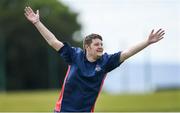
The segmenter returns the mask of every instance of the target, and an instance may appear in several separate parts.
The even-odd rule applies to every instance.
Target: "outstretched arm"
[[[49,31],[41,22],[39,18],[39,10],[35,11],[37,12],[35,14],[34,11],[30,8],[32,7],[25,7],[25,13],[24,13],[26,17],[30,22],[34,24],[37,29],[41,34],[46,41],[47,41],[50,46],[52,46],[57,52],[62,46],[63,48],[63,43],[58,40],[57,39],[52,32]]]
[[[158,31],[154,33],[154,30],[152,30],[148,38],[148,39],[145,40],[127,49],[123,51],[122,52],[120,56],[120,62],[121,62],[127,59],[137,53],[145,48],[150,45],[159,41],[164,38],[163,35],[165,34],[164,30],[160,29]]]

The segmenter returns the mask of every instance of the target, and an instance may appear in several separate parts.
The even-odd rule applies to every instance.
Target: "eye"
[[[101,46],[99,45],[103,46],[103,43],[95,43],[94,46]]]
[[[93,45],[98,46],[99,46],[99,43],[96,43]]]

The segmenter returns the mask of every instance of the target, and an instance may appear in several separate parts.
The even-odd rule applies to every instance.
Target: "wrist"
[[[35,25],[40,22],[40,20],[36,20],[38,21],[33,22],[31,22]]]
[[[145,39],[145,44],[148,46],[151,44],[148,39],[146,41]]]

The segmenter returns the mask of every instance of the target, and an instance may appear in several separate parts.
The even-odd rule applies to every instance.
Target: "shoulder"
[[[100,59],[101,62],[106,62],[109,58],[110,57],[108,53],[104,53]]]
[[[108,59],[114,54],[105,53],[102,55],[102,59]]]
[[[120,57],[121,53],[120,51],[112,54],[104,53],[101,59],[104,61],[112,61],[113,60],[118,61]]]
[[[79,47],[74,47],[69,44],[70,43],[65,42],[62,44],[64,44],[62,48],[57,52],[59,53],[63,53],[61,52],[66,51],[72,53],[80,53],[84,51]]]
[[[104,57],[109,58],[115,56],[120,56],[121,55],[121,51],[117,52],[112,54],[104,53]]]
[[[79,47],[72,47],[72,49],[74,49],[76,53],[83,53],[83,50]]]
[[[104,53],[102,56],[103,59],[107,59],[109,56],[109,54],[108,53]]]

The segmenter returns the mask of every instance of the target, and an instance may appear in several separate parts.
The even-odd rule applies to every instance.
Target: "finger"
[[[164,30],[162,31],[158,34],[159,36],[163,34],[164,32],[165,34]]]
[[[27,15],[28,13],[28,8],[26,6],[24,10],[26,13]]]
[[[27,12],[23,13],[27,16],[29,16],[29,13]]]
[[[26,14],[30,15],[31,13],[31,12],[28,7],[25,9]]]
[[[26,13],[24,13],[25,17],[28,17],[28,14]]]
[[[28,6],[27,9],[28,12],[31,13],[34,11],[32,10],[31,7]]]
[[[33,9],[32,11],[31,6],[30,8],[29,6],[25,8],[26,13],[28,14],[33,13]]]
[[[160,29],[154,34],[157,34],[163,30],[161,29]]]
[[[164,37],[162,37],[158,39],[158,41],[162,40]]]
[[[27,7],[26,6],[25,11],[29,13],[29,8]]]
[[[33,12],[32,8],[30,7],[28,7],[29,11],[32,12]]]
[[[161,33],[163,34],[159,35],[159,37],[161,37],[166,33]]]
[[[154,29],[153,29],[150,34],[151,36],[154,32]]]

